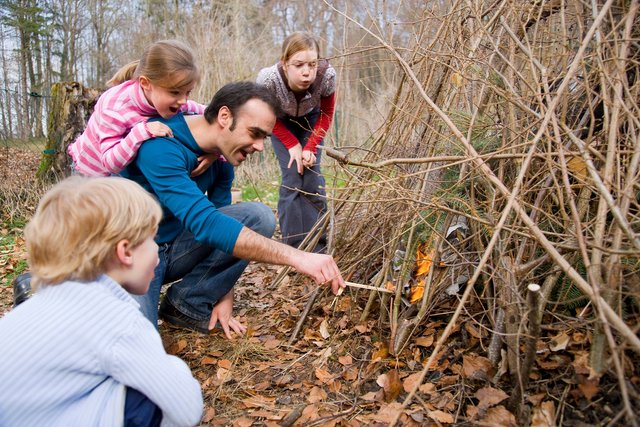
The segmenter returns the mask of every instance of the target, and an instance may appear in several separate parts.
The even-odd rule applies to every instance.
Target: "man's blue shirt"
[[[193,137],[181,112],[169,119],[156,119],[171,128],[174,136],[152,138],[142,144],[134,161],[121,173],[124,177],[134,180],[155,196],[162,206],[164,214],[156,239],[159,244],[172,242],[184,228],[191,232],[198,241],[219,249],[227,253],[232,253],[238,236],[243,226],[240,222],[219,212],[217,208],[231,204],[231,188],[234,177],[233,165],[221,160],[215,161],[205,172],[197,177],[190,177],[191,172],[198,164],[197,158],[204,153]]]

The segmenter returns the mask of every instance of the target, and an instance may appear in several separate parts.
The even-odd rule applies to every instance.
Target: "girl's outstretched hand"
[[[296,163],[296,167],[299,174],[302,175],[304,171],[304,166],[302,157],[303,153],[301,145],[299,143],[294,146],[288,150],[290,157],[289,163],[288,164],[288,168],[290,168],[295,160]]]

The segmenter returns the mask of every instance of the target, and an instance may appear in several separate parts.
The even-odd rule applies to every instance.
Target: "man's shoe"
[[[13,291],[13,306],[14,308],[26,300],[31,296],[31,273],[27,272],[17,276],[12,283]]]
[[[166,322],[171,326],[187,329],[205,334],[209,334],[208,326],[209,322],[208,320],[196,320],[181,312],[171,304],[167,297],[165,297],[160,305],[159,314],[159,318]]]

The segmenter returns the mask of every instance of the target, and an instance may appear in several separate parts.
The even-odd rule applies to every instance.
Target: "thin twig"
[[[362,284],[351,282],[345,281],[345,284],[349,287],[350,287],[369,290],[379,292],[387,293],[391,294],[395,294],[395,291],[387,289],[383,287],[377,287],[369,285]]]

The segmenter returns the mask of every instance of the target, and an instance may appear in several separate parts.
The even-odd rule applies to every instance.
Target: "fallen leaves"
[[[22,230],[14,228],[10,229],[3,227],[0,231],[0,286],[8,286],[12,278],[23,271],[26,267],[26,243],[22,235]]]
[[[417,383],[418,383],[421,376],[422,376],[420,371],[415,373],[411,374],[405,378],[402,385],[405,392],[409,393],[410,392],[415,388]]]
[[[320,368],[316,368],[315,371],[315,375],[318,380],[322,383],[325,384],[332,384],[335,378],[334,375],[325,370]]]
[[[514,427],[518,426],[515,416],[505,408],[502,406],[499,406],[488,409],[485,416],[478,421],[482,425],[489,425],[495,427]]]
[[[39,150],[13,148],[5,145],[0,151],[0,177],[2,177],[2,185],[8,189],[24,187],[26,183],[30,182],[35,180],[35,171],[37,171],[41,160],[41,154]]]
[[[389,352],[387,347],[383,345],[377,348],[373,353],[371,357],[372,364],[373,362],[377,362],[381,360],[387,358],[389,356]]]
[[[366,322],[368,323],[360,324],[356,325],[354,328],[356,331],[362,334],[365,334],[371,331],[373,327],[373,323],[371,322]]]
[[[215,358],[208,356],[204,356],[201,361],[201,365],[214,365],[218,363],[218,360]]]
[[[280,346],[281,342],[282,341],[275,338],[271,337],[270,338],[266,340],[263,344],[265,349],[270,350],[276,349],[276,348]]]
[[[167,352],[170,354],[176,355],[183,352],[187,346],[188,344],[186,339],[182,339],[175,341],[167,348]]]
[[[562,332],[554,337],[553,337],[549,343],[549,347],[551,351],[556,352],[561,351],[566,349],[571,339],[571,338],[566,332]]]
[[[346,355],[338,357],[338,362],[343,365],[346,366],[348,366],[353,364],[353,360],[351,356],[349,355]]]
[[[440,423],[446,424],[450,424],[454,423],[454,418],[452,414],[444,412],[445,411],[436,410],[434,411],[428,411],[427,414],[431,419]]]
[[[254,395],[249,397],[242,400],[242,402],[245,408],[261,408],[274,409],[275,397],[271,397],[260,395]]]
[[[425,277],[429,272],[434,254],[434,250],[429,248],[431,242],[429,242],[417,248],[416,261],[415,282],[411,289],[410,302],[413,304],[421,300],[424,294],[425,286]]]
[[[232,366],[232,362],[230,360],[226,359],[223,359],[218,362],[218,366],[221,368],[225,369],[230,370]]]
[[[556,425],[555,418],[555,405],[553,401],[545,401],[538,406],[534,407],[532,411],[531,422],[531,427],[552,427]]]
[[[236,418],[233,422],[233,427],[249,427],[253,424],[254,420],[248,417],[239,417],[241,418]]]
[[[463,372],[465,377],[470,379],[485,380],[491,377],[491,372],[493,371],[493,367],[489,359],[485,357],[477,355],[472,354],[468,355],[463,355]]]
[[[465,318],[455,325],[450,338],[434,357],[434,362],[421,381],[423,367],[433,351],[434,344],[446,326],[446,317],[432,317],[416,330],[416,337],[400,355],[389,355],[388,338],[382,333],[377,319],[359,320],[355,301],[344,295],[334,307],[320,302],[317,309],[307,320],[305,334],[290,346],[286,343],[305,299],[295,300],[295,292],[288,286],[275,291],[268,285],[269,269],[251,265],[261,275],[245,282],[251,289],[240,287],[236,310],[248,323],[248,335],[231,343],[218,334],[203,336],[162,328],[166,349],[188,362],[202,386],[206,403],[202,424],[244,426],[258,425],[277,426],[288,415],[299,415],[295,425],[313,424],[357,427],[382,424],[398,417],[400,425],[454,425],[458,423],[499,426],[517,426],[515,415],[504,407],[512,386],[508,374],[494,376],[496,370],[484,353],[492,331],[478,318]],[[540,386],[527,395],[526,405],[531,409],[531,426],[536,427],[555,426],[562,415],[556,407],[557,389],[569,387],[566,399],[577,408],[577,403],[597,405],[599,393],[608,388],[594,376],[588,358],[590,331],[570,326],[554,329],[554,336],[540,338],[532,375]],[[414,388],[417,393],[406,408],[400,404]],[[557,378],[561,378],[554,395],[545,388]],[[636,374],[629,376],[637,387],[640,382]],[[624,364],[635,370],[634,359]]]
[[[327,319],[324,319],[321,323],[319,329],[320,334],[323,339],[328,339],[330,336]]]
[[[488,408],[497,404],[508,398],[508,395],[504,391],[490,387],[485,387],[480,389],[476,392],[475,396],[479,401],[478,406],[481,408]]]
[[[310,391],[307,399],[309,403],[316,403],[321,402],[327,399],[328,394],[321,388],[317,386],[314,386]]]
[[[402,405],[397,402],[393,402],[381,406],[379,410],[375,416],[375,419],[381,422],[386,423],[391,423],[392,420],[397,418],[402,411]]]
[[[377,378],[376,382],[379,386],[383,388],[385,393],[385,399],[388,403],[396,400],[403,388],[403,386],[400,380],[398,370],[392,369],[386,373],[382,374]]]
[[[224,383],[232,380],[231,371],[227,369],[220,367],[216,372],[216,380],[218,380],[214,383],[217,385],[225,384]]]
[[[432,346],[434,342],[434,337],[435,336],[431,335],[430,336],[424,337],[425,336],[419,337],[415,340],[415,344],[422,347],[427,347],[427,348]]]
[[[579,376],[579,380],[577,386],[580,391],[588,401],[591,401],[595,395],[597,395],[600,390],[599,385],[599,378],[590,378],[582,376]]]

